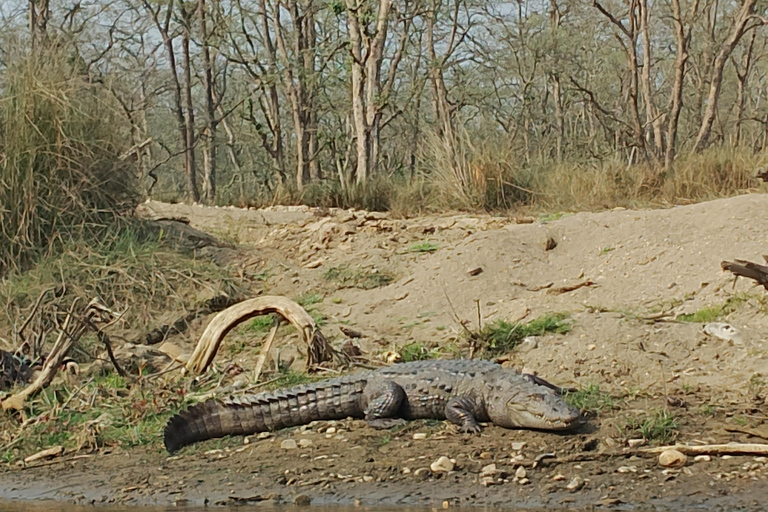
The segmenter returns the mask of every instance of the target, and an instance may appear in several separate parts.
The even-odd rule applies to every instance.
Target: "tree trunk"
[[[204,147],[203,145],[204,161],[203,192],[204,201],[209,204],[215,202],[216,190],[216,140],[217,122],[215,114],[215,105],[213,89],[213,61],[211,56],[208,38],[207,17],[205,0],[198,0],[198,13],[200,25],[200,41],[204,72],[205,100],[206,105],[205,114]]]
[[[756,0],[744,0],[735,17],[729,35],[722,44],[712,66],[710,84],[706,107],[695,143],[694,152],[702,152],[708,145],[712,127],[717,111],[717,106],[722,83],[724,67],[733,50],[744,34],[748,22],[754,11]]]
[[[640,29],[643,39],[643,59],[642,80],[643,96],[646,113],[646,125],[650,124],[652,131],[652,148],[651,153],[656,160],[662,153],[663,148],[662,125],[662,120],[654,103],[653,98],[654,98],[651,84],[651,42],[649,26],[648,0],[640,0],[639,4],[640,10]]]
[[[192,65],[190,55],[190,31],[191,21],[189,13],[182,3],[180,7],[182,19],[182,47],[184,83],[185,119],[186,133],[185,157],[188,192],[192,201],[196,203],[200,201],[200,195],[198,190],[197,183],[195,156],[195,146],[196,142],[195,133],[195,125],[194,108],[192,92]]]

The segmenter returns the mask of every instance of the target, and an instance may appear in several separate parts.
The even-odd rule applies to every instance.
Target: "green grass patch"
[[[347,265],[342,265],[337,267],[333,267],[327,270],[324,274],[324,278],[329,281],[336,283],[339,288],[346,288],[373,289],[385,286],[394,281],[394,275],[388,272],[375,269],[366,269],[358,267],[351,267]]]
[[[323,295],[317,292],[313,291],[308,291],[303,294],[295,299],[295,302],[301,306],[306,309],[311,306],[322,302],[323,298]]]
[[[591,383],[586,387],[575,392],[566,394],[565,399],[568,404],[584,412],[597,413],[607,410],[613,409],[615,405],[614,399],[607,393],[601,392],[597,384]]]
[[[752,300],[757,301],[760,306],[761,311],[765,311],[767,301],[766,297],[753,294],[739,293],[727,299],[723,304],[705,307],[693,313],[689,314],[677,315],[676,320],[685,322],[700,323],[709,323],[721,319],[737,310],[741,306]]]
[[[679,426],[677,420],[673,414],[666,410],[658,410],[645,417],[637,418],[629,418],[625,425],[626,433],[632,435],[640,435],[644,439],[650,442],[657,442],[663,444],[672,443],[676,438]]]
[[[491,354],[509,351],[514,349],[520,341],[529,336],[538,336],[548,333],[565,334],[571,330],[570,314],[562,313],[554,313],[541,316],[527,323],[511,323],[503,320],[499,320],[487,325],[480,331],[479,336],[483,350]]]
[[[412,244],[408,250],[409,252],[422,253],[427,253],[436,251],[439,247],[438,245],[428,241]]]

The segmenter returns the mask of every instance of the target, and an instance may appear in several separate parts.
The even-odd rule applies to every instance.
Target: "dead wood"
[[[574,291],[583,287],[588,287],[596,284],[592,281],[588,279],[578,283],[557,288],[553,288],[549,289],[547,293],[552,294],[560,294],[569,292]]]
[[[22,410],[28,399],[50,384],[73,345],[77,343],[86,330],[96,322],[107,322],[109,317],[105,317],[106,313],[113,315],[109,310],[94,299],[88,304],[82,318],[78,318],[74,312],[79,299],[75,299],[70,307],[64,322],[59,331],[58,337],[40,372],[32,383],[20,392],[2,401],[2,410]]]
[[[321,363],[343,356],[334,350],[318,328],[313,318],[299,305],[286,297],[278,296],[263,296],[257,298],[246,300],[232,306],[217,314],[209,324],[198,342],[192,355],[188,361],[186,367],[188,371],[193,371],[199,374],[205,372],[213,360],[224,337],[236,326],[244,321],[257,316],[275,313],[279,314],[294,326],[301,335],[308,347],[307,368],[312,369]]]
[[[144,342],[147,345],[152,345],[160,343],[170,336],[175,334],[179,334],[185,332],[193,321],[199,317],[222,311],[227,308],[237,303],[240,299],[224,295],[220,295],[209,299],[204,302],[198,307],[179,318],[174,323],[161,326],[147,333]]]
[[[264,365],[272,345],[281,321],[279,317],[277,317],[274,322],[271,328],[267,339],[262,348],[256,367],[254,371],[253,382],[257,382],[261,374]]]
[[[721,261],[721,268],[726,271],[729,271],[738,277],[745,277],[754,280],[768,291],[768,266],[738,259],[733,262],[725,261]],[[767,263],[768,261],[768,256],[763,256]]]
[[[636,452],[643,454],[651,454],[656,455],[668,450],[676,450],[686,455],[745,455],[768,456],[768,444],[730,443],[726,444],[698,445],[691,446],[687,445],[674,445],[640,449]]]

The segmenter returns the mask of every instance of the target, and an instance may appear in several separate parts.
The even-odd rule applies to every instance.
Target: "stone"
[[[710,462],[711,460],[711,456],[707,455],[699,455],[694,457],[694,462]]]
[[[314,446],[314,444],[312,440],[304,438],[303,438],[298,441],[298,445],[303,448],[308,448]]]
[[[427,434],[425,433],[414,433],[413,435],[413,439],[416,440],[423,440],[427,438]]]
[[[520,451],[525,447],[527,443],[525,442],[513,442],[511,445],[513,451]]]
[[[485,477],[494,476],[497,472],[497,468],[496,464],[490,464],[488,465],[483,467],[480,474],[481,477]]]
[[[630,439],[626,442],[630,448],[634,448],[645,444],[645,439]]]
[[[526,478],[527,474],[527,472],[525,468],[521,466],[519,467],[518,467],[515,473],[515,478],[520,479]]]
[[[295,496],[293,500],[293,504],[297,506],[306,506],[310,505],[311,501],[310,497],[304,494],[300,494]]]
[[[423,467],[425,468],[420,468],[416,470],[413,472],[413,476],[418,480],[425,480],[431,476],[431,472],[429,468]]]
[[[486,476],[488,477],[482,477],[480,480],[480,484],[485,487],[487,487],[495,484],[496,482],[495,478],[490,476]]]
[[[568,484],[566,487],[569,491],[574,492],[575,492],[581,489],[584,485],[584,481],[581,477],[575,476]]]
[[[523,478],[518,480],[518,484],[522,485],[526,485],[531,483],[531,481],[527,478]]]
[[[455,467],[455,463],[445,456],[441,456],[430,465],[431,471],[436,473],[443,472],[448,472],[452,471]]]
[[[286,439],[281,442],[281,448],[287,450],[296,449],[298,446],[295,440],[291,439]]]
[[[677,468],[682,467],[686,464],[687,460],[687,456],[679,451],[674,449],[666,450],[659,455],[659,464],[666,468]]]

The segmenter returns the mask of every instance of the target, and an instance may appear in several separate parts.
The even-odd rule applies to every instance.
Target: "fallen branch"
[[[77,297],[71,305],[64,322],[59,331],[58,337],[40,372],[32,383],[24,389],[2,401],[1,406],[4,411],[13,410],[22,410],[28,399],[49,385],[58,371],[72,346],[77,343],[86,330],[96,321],[105,322],[105,316],[113,313],[95,299],[88,304],[82,319],[76,318],[74,312],[78,301]]]
[[[721,261],[721,268],[726,271],[729,271],[738,277],[745,277],[754,280],[768,291],[768,266],[763,265],[743,260],[738,259],[733,262],[725,261]],[[768,256],[763,256],[767,263],[768,261]]]
[[[271,328],[267,339],[263,346],[254,371],[253,382],[258,382],[261,373],[278,329],[281,322],[279,317],[275,319],[275,320]]]
[[[686,455],[747,455],[768,456],[768,444],[729,443],[727,444],[699,445],[674,445],[640,449],[636,452],[643,454],[650,454],[654,455],[659,454],[665,451],[674,449]]]
[[[247,320],[257,316],[275,313],[279,314],[294,326],[301,335],[308,347],[307,368],[311,369],[323,362],[332,360],[336,357],[344,357],[333,349],[316,325],[314,319],[299,305],[286,297],[278,296],[264,296],[247,300],[232,306],[217,314],[208,325],[197,344],[193,353],[186,365],[187,371],[193,371],[199,374],[205,372],[213,360],[223,339],[234,327]]]
[[[550,288],[546,293],[553,294],[561,294],[570,292],[585,287],[593,286],[596,284],[592,281],[588,279],[578,283],[557,288]]]

